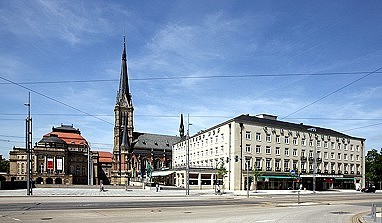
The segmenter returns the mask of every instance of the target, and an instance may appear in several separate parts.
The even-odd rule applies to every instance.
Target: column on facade
[[[211,176],[211,182],[212,188],[214,188],[214,184],[215,174],[212,173]]]
[[[47,171],[47,158],[48,157],[44,156],[44,173],[48,172]]]
[[[198,185],[199,189],[202,189],[202,182],[201,177],[201,173],[198,173]]]
[[[66,157],[62,156],[62,173],[65,174],[66,174],[65,167],[65,158]]]

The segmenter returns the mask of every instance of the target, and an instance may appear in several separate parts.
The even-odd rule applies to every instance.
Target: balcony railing
[[[301,171],[302,173],[306,173],[306,169],[302,169]]]
[[[266,167],[266,171],[272,171],[272,168],[270,167]]]
[[[281,169],[277,167],[276,166],[276,171],[279,172],[281,171]]]
[[[289,172],[290,168],[284,168],[284,172]]]

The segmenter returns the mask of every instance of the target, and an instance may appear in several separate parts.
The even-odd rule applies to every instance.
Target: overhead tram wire
[[[371,74],[380,73],[379,71],[382,69],[382,67],[380,67],[375,70],[370,72],[369,72],[365,75],[337,89],[331,92],[316,100],[306,105],[291,113],[281,118],[284,119],[285,119],[290,116],[297,113],[306,108],[309,107],[314,104],[336,93],[353,84],[371,75]]]
[[[269,74],[253,74],[231,75],[219,75],[197,76],[182,76],[158,77],[136,78],[129,78],[129,80],[134,81],[171,80],[192,79],[206,79],[229,78],[244,78],[267,77],[280,77],[303,76],[325,76],[346,75],[369,74],[371,71],[360,71],[358,72],[332,72],[310,73],[291,73]],[[118,82],[118,79],[96,79],[94,80],[73,80],[51,81],[38,81],[28,82],[0,83],[0,85],[7,84],[20,84],[24,85],[41,84],[52,84],[75,83],[85,83],[108,82]],[[375,73],[382,73],[382,72],[372,72]]]
[[[0,80],[1,79],[8,82],[18,86],[27,90],[34,93],[46,98],[60,104],[70,108],[81,113],[99,120],[109,124],[113,125],[115,124],[108,121],[93,115],[87,112],[81,110],[75,107],[60,101],[56,99],[39,92],[15,82],[8,79],[0,76]]]

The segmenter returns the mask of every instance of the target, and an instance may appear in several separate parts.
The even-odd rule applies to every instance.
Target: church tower
[[[120,78],[119,89],[117,93],[116,100],[116,104],[114,110],[115,115],[114,136],[113,159],[112,184],[116,184],[119,185],[124,184],[128,174],[127,164],[128,160],[129,152],[132,148],[133,134],[134,127],[133,122],[133,112],[134,110],[132,102],[132,97],[129,89],[128,76],[127,62],[126,55],[126,41],[124,36],[124,42],[122,56],[122,60]]]

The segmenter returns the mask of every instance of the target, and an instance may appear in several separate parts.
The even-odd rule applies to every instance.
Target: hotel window
[[[261,149],[260,145],[256,145],[256,153],[261,153]]]
[[[261,164],[261,158],[256,158],[256,167],[259,171],[260,170],[262,169]]]
[[[280,155],[280,147],[276,147],[275,152],[276,155]]]
[[[285,156],[289,156],[289,148],[285,148]]]
[[[301,140],[301,144],[304,146],[306,146],[306,140],[304,138]]]
[[[215,147],[215,154],[218,154],[218,147]]]
[[[340,163],[338,163],[338,171],[341,171],[342,167],[342,164]]]
[[[327,171],[328,169],[328,163],[324,163],[324,170]]]
[[[313,140],[310,140],[309,142],[309,146],[312,147],[313,147]]]
[[[271,170],[271,159],[266,159],[266,168],[267,170]]]
[[[297,160],[293,160],[293,169],[296,170],[298,169],[298,161]]]
[[[284,160],[284,168],[285,170],[289,170],[289,160]]]
[[[335,153],[333,151],[331,154],[331,159],[335,159]]]
[[[276,137],[276,143],[280,143],[280,136],[278,134]]]
[[[298,154],[297,149],[293,149],[293,156],[296,156],[294,157],[298,156]]]
[[[224,154],[224,146],[221,146],[221,154]]]
[[[280,170],[280,160],[276,160],[275,162],[275,166],[276,170]]]
[[[354,157],[353,154],[350,154],[350,160],[353,161],[354,161]]]
[[[324,152],[324,159],[328,159],[328,152]]]
[[[309,151],[309,157],[313,157],[313,151],[311,151],[313,150]]]
[[[341,153],[338,153],[337,159],[340,160],[341,160]]]
[[[360,149],[359,145],[356,145],[356,151],[359,152],[360,150]]]
[[[321,145],[321,141],[317,141],[317,147],[319,147],[320,149]]]
[[[331,142],[331,149],[334,150],[335,148],[335,143],[333,142]]]
[[[297,138],[293,138],[293,143],[294,145],[298,145],[298,143]]]
[[[261,141],[261,133],[256,133],[256,141]]]
[[[222,142],[224,142],[224,134],[222,132],[221,137]]]
[[[251,166],[251,158],[246,158],[245,161],[245,170],[251,170],[252,169]]]
[[[324,143],[324,148],[327,149],[328,149],[328,142],[326,140]]]
[[[356,161],[357,161],[361,160],[359,159],[359,155],[356,155]]]
[[[302,150],[301,152],[301,156],[304,157],[306,156],[305,151],[306,150]]]
[[[306,170],[306,163],[301,163],[301,170]]]
[[[348,159],[347,154],[344,154],[344,160],[347,160]]]
[[[331,163],[331,170],[334,171],[335,171],[335,163]]]
[[[245,135],[246,139],[247,140],[251,140],[251,132],[250,131],[246,131]]]
[[[210,155],[213,155],[213,148],[210,148]]]
[[[352,145],[350,145],[350,150],[353,151],[354,151],[354,146]]]
[[[347,144],[344,144],[344,150],[348,150]]]
[[[341,143],[338,143],[338,147],[337,145],[338,150],[341,150]]]
[[[250,144],[246,144],[246,151],[247,153],[251,153],[251,145]]]
[[[271,135],[270,134],[266,134],[266,140],[267,142],[271,142]]]
[[[289,136],[285,136],[285,144],[289,144]]]
[[[218,143],[218,135],[216,135],[215,138],[215,142]]]
[[[271,154],[271,147],[270,146],[266,146],[266,154]]]

